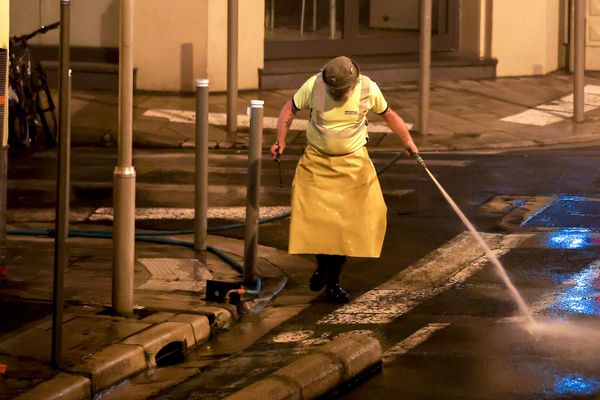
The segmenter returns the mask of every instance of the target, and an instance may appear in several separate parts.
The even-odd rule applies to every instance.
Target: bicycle
[[[50,25],[44,26],[34,32],[20,36],[10,37],[9,65],[9,145],[19,148],[26,148],[32,146],[35,142],[38,132],[43,132],[46,145],[53,146],[57,144],[57,123],[54,104],[46,75],[39,60],[34,59],[27,41],[36,36],[57,28],[61,24],[57,22]]]

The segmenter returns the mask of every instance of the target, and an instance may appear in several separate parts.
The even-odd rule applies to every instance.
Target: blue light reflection
[[[549,234],[546,240],[546,245],[553,248],[566,249],[577,249],[591,246],[591,245],[595,244],[593,238],[593,231],[588,229],[565,229],[556,231]]]
[[[556,304],[553,308],[557,308],[564,311],[583,314],[600,314],[600,302],[597,297],[598,288],[596,286],[600,280],[600,262],[595,262],[585,269],[571,278],[572,286],[567,289],[559,298]]]
[[[600,382],[592,378],[588,378],[580,374],[571,374],[557,377],[554,384],[555,388],[555,393],[562,396],[565,395],[590,395],[596,393],[600,388]]]

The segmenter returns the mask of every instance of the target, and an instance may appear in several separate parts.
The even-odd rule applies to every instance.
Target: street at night
[[[0,0],[0,400],[306,400],[310,399],[503,400],[600,400],[600,0],[330,0],[326,1],[226,0]]]
[[[600,204],[597,194],[598,147],[565,147],[553,149],[422,154],[430,170],[481,233],[507,271],[532,312],[535,324],[529,324],[475,241],[419,165],[404,158],[380,177],[388,209],[389,225],[381,260],[351,259],[341,281],[354,300],[343,307],[328,304],[305,286],[312,268],[284,271],[289,278],[286,289],[259,313],[243,316],[242,322],[204,346],[190,352],[184,362],[137,376],[108,391],[105,398],[143,398],[149,394],[159,398],[220,398],[267,375],[302,354],[348,332],[357,331],[377,337],[383,349],[383,369],[343,389],[335,398],[371,398],[403,393],[409,398],[589,398],[600,393],[600,373],[595,349],[600,342],[597,316],[600,309],[598,260]],[[151,182],[147,193],[177,193],[172,187],[192,184],[184,179],[193,155],[190,151],[146,150],[135,153],[139,182]],[[53,159],[45,151],[32,157],[15,159],[9,194],[11,201],[20,200],[32,219],[41,214],[28,198],[27,183],[51,180]],[[83,187],[90,170],[97,188],[110,185],[110,151],[74,150],[73,187]],[[290,189],[289,178],[298,152],[286,156],[284,166],[285,188],[278,188],[275,162],[264,159],[264,206],[284,205]],[[211,182],[217,189],[226,182],[243,182],[239,152],[211,151]],[[260,227],[260,244],[286,250],[288,219]],[[139,222],[147,229],[189,228],[192,222],[166,216]],[[233,196],[211,195],[211,207],[243,205],[243,193]],[[189,196],[172,196],[169,206],[179,209],[191,206]],[[392,153],[372,152],[376,169],[391,159]],[[150,194],[138,202],[140,208],[157,206],[152,200],[158,195]],[[52,191],[36,194],[37,198],[52,199]],[[243,239],[243,228],[226,234]],[[246,337],[241,333],[251,329],[257,333]],[[211,220],[211,225],[224,224],[224,220]],[[102,228],[87,222],[85,229]],[[76,194],[72,206],[81,207]],[[93,207],[108,205],[99,200]]]

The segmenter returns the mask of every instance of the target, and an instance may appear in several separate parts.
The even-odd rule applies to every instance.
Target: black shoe
[[[328,285],[326,291],[326,298],[327,302],[337,304],[344,304],[350,302],[349,296],[339,285],[339,283],[332,285]]]
[[[325,286],[327,281],[327,276],[326,269],[319,266],[313,274],[309,282],[309,287],[311,291],[318,291],[322,290]]]

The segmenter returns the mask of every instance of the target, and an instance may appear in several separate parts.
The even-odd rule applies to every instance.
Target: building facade
[[[419,0],[239,0],[239,69],[239,89],[255,89],[261,85],[261,72],[268,66],[286,65],[288,69],[296,67],[299,74],[308,73],[311,58],[317,64],[331,57],[344,54],[380,62],[398,62],[411,59],[419,50]],[[459,55],[473,59],[497,59],[495,75],[499,77],[544,74],[570,66],[572,55],[572,0],[433,0],[432,43],[434,54]],[[136,87],[143,90],[170,91],[193,91],[195,78],[208,77],[212,91],[226,90],[227,42],[227,0],[135,0],[134,61],[137,72]],[[82,54],[88,53],[92,62],[111,62],[101,59],[102,55],[118,50],[119,20],[119,0],[72,0],[71,44]],[[55,0],[10,0],[10,34],[22,34],[59,19],[59,2]],[[586,0],[586,69],[600,70],[600,0]],[[58,44],[58,32],[52,32],[34,40],[34,44],[49,48]],[[288,64],[276,63],[288,59]]]

